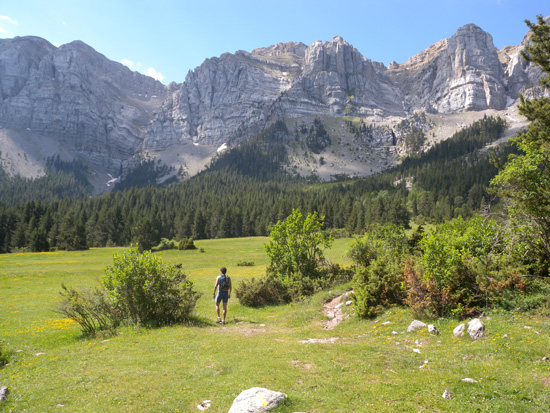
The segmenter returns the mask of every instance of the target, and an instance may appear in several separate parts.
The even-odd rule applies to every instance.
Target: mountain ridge
[[[250,138],[275,121],[284,119],[290,130],[301,122],[310,124],[314,118],[323,119],[333,138],[353,140],[341,121],[352,118],[376,127],[377,145],[365,144],[356,149],[365,154],[383,146],[382,163],[393,163],[405,146],[395,128],[398,123],[420,111],[434,118],[452,117],[462,113],[472,113],[473,121],[485,111],[503,112],[509,109],[520,93],[533,87],[541,75],[518,54],[527,40],[527,34],[520,45],[497,50],[490,35],[472,23],[459,28],[453,36],[439,41],[401,64],[392,62],[388,67],[365,57],[338,35],[330,41],[316,41],[308,46],[299,42],[280,43],[248,52],[238,51],[207,59],[198,67],[188,73],[183,83],[162,84],[110,60],[83,42],[75,41],[57,48],[44,39],[29,37],[0,40],[0,161],[4,170],[26,176],[40,176],[45,157],[60,152],[67,160],[78,158],[88,163],[94,172],[96,190],[103,191],[107,174],[116,174],[137,164],[143,159],[158,159],[170,166],[181,168],[190,176],[203,169],[223,145],[231,147]],[[23,135],[36,149],[17,156],[12,152],[21,145]],[[378,168],[362,162],[351,168],[355,173],[367,175]],[[429,130],[436,140],[446,137],[439,131],[446,127],[442,123]],[[325,156],[342,149],[334,145],[325,151]],[[308,165],[302,172],[315,173]],[[52,140],[62,148],[54,151]]]

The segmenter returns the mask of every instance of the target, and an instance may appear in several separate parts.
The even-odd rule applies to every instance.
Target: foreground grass
[[[247,309],[233,297],[229,306],[229,324],[224,327],[215,324],[212,287],[220,266],[226,265],[234,283],[264,273],[267,260],[263,248],[264,238],[247,239],[199,241],[195,244],[204,251],[167,251],[162,253],[163,261],[181,264],[203,294],[196,308],[196,318],[192,324],[153,329],[125,327],[114,337],[82,338],[77,325],[53,311],[62,282],[77,287],[89,287],[97,284],[114,253],[124,249],[98,249],[82,252],[61,252],[42,254],[13,254],[0,256],[0,338],[11,352],[11,364],[0,370],[0,386],[8,386],[11,393],[0,409],[19,411],[150,411],[155,412],[198,411],[195,406],[205,399],[213,400],[209,412],[226,412],[234,399],[243,389],[259,386],[287,393],[289,398],[277,411],[284,412],[417,411],[423,409],[447,411],[547,411],[550,404],[550,363],[541,359],[550,355],[550,321],[544,318],[512,313],[494,313],[484,320],[487,330],[486,336],[475,343],[468,337],[454,338],[451,331],[459,322],[452,320],[433,321],[441,332],[441,336],[429,335],[426,330],[407,334],[406,329],[412,318],[406,309],[392,309],[377,319],[365,321],[352,317],[333,330],[324,330],[324,319],[320,311],[325,300],[342,292],[345,287],[316,295],[306,302],[260,309]],[[349,265],[343,256],[350,240],[337,240],[327,255],[334,261]],[[237,263],[244,260],[256,263],[251,267],[237,267]],[[446,387],[454,398],[447,401],[441,397]],[[461,382],[466,377],[474,379],[477,383]],[[317,338],[321,342],[302,342]]]

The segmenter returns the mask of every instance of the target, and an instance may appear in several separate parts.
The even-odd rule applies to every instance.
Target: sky
[[[188,72],[201,65],[206,59],[241,50],[250,51],[282,42],[295,41],[308,45],[317,40],[329,41],[336,35],[341,36],[367,58],[387,65],[393,61],[400,63],[442,39],[450,37],[463,25],[473,23],[490,33],[497,48],[520,44],[527,30],[524,19],[535,20],[537,15],[550,16],[550,0],[285,0],[63,0],[0,0],[0,39],[31,35],[42,37],[57,47],[75,40],[81,40],[108,58],[126,65],[132,69],[156,78],[165,84],[184,81]]]

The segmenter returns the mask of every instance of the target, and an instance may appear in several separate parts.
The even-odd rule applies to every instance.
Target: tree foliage
[[[148,251],[140,253],[137,247],[132,247],[129,251],[114,255],[112,264],[106,268],[102,283],[113,303],[114,307],[123,317],[134,323],[155,324],[169,324],[187,320],[191,315],[200,294],[194,290],[194,284],[180,268],[163,263],[160,257]]]
[[[521,95],[520,111],[530,122],[527,131],[518,133],[512,140],[513,144],[519,149],[520,153],[516,155],[510,155],[507,162],[492,182],[498,194],[510,202],[509,212],[512,220],[517,224],[519,231],[523,231],[527,236],[522,239],[530,244],[538,259],[544,263],[538,270],[547,276],[550,263],[550,99],[546,96],[530,99],[526,99]],[[522,53],[526,60],[540,66],[545,74],[541,81],[541,86],[548,91],[550,87],[550,28],[540,15],[536,24],[526,20],[527,24],[531,30],[530,42]]]
[[[304,219],[300,210],[293,209],[292,213],[285,220],[277,222],[270,233],[271,241],[265,245],[265,250],[270,260],[270,269],[283,283],[295,290],[293,295],[312,293],[310,289],[314,287],[314,281],[321,278],[322,273],[319,268],[324,260],[323,249],[331,247],[332,238],[323,228],[323,217],[319,217],[316,212],[308,214]]]

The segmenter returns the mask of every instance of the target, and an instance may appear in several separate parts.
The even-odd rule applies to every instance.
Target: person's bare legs
[[[220,309],[219,304],[221,303],[217,302],[216,303],[216,311],[218,319],[219,321],[220,319]],[[225,310],[224,312],[224,319],[225,317]],[[226,306],[224,303],[224,307]]]
[[[225,325],[225,321],[227,310],[227,304],[229,303],[225,302],[223,304],[223,322]],[[219,316],[219,311],[218,314]]]

